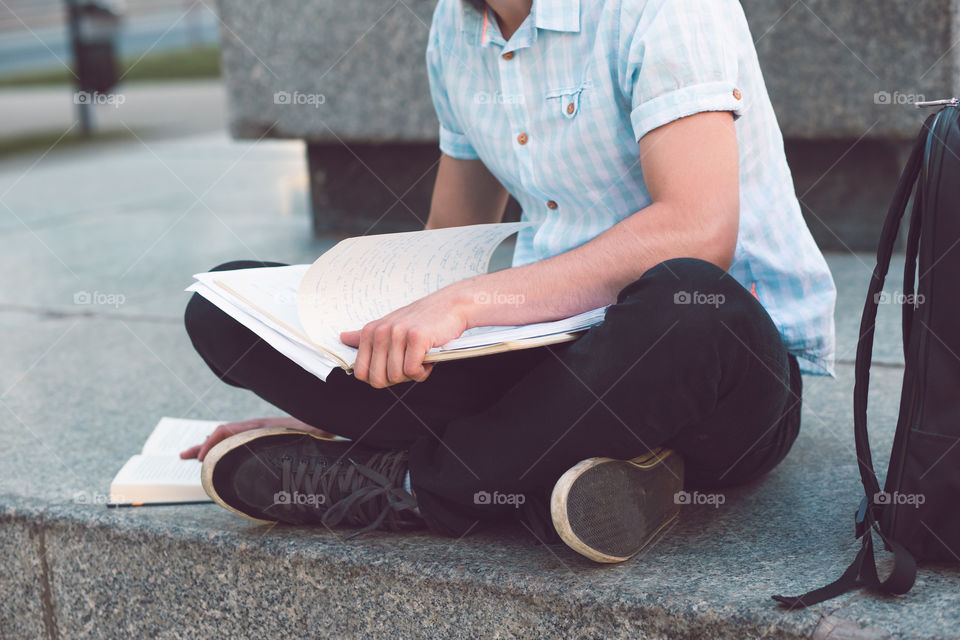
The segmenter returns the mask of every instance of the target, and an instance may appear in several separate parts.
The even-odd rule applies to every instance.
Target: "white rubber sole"
[[[570,548],[593,561],[600,563],[619,563],[628,560],[647,548],[663,534],[677,520],[679,509],[674,509],[672,514],[655,523],[649,530],[636,532],[637,538],[634,551],[626,555],[617,555],[604,552],[585,542],[576,532],[577,524],[571,523],[568,510],[568,500],[572,488],[585,473],[601,465],[610,464],[628,464],[635,468],[651,474],[668,473],[676,477],[679,469],[679,476],[674,483],[678,492],[682,487],[682,462],[674,451],[663,449],[657,449],[633,460],[617,460],[609,458],[591,458],[582,461],[565,472],[556,483],[551,495],[550,507],[553,524],[559,536]],[[643,482],[643,477],[639,475],[635,482]],[[670,501],[675,500],[672,490],[669,496]],[[662,502],[667,496],[656,496]],[[645,505],[635,505],[639,509],[643,509]]]

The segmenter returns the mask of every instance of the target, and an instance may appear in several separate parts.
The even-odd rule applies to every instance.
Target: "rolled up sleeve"
[[[444,14],[438,7],[431,27],[426,55],[429,82],[431,97],[439,122],[439,146],[442,152],[451,157],[462,159],[477,159],[479,156],[458,121],[446,88],[440,39],[440,32],[451,27],[444,26],[442,18]]]
[[[708,111],[730,111],[737,119],[746,111],[748,98],[739,86],[739,64],[737,48],[730,40],[736,32],[728,26],[739,7],[732,6],[737,0],[663,0],[649,3],[635,30],[621,49],[622,89],[631,102],[630,118],[635,138],[639,140],[651,131],[677,119]]]
[[[466,135],[461,133],[457,133],[447,128],[441,123],[439,131],[439,147],[443,153],[449,156],[460,159],[476,159],[479,157]]]

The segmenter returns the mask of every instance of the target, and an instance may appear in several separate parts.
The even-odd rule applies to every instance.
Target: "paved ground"
[[[221,130],[226,119],[225,89],[219,80],[181,80],[170,82],[142,82],[120,85],[110,93],[100,97],[103,101],[90,107],[95,131],[99,133],[115,131],[148,139],[175,135],[179,136]],[[4,116],[0,121],[0,138],[44,132],[80,131],[75,98],[87,99],[69,86],[45,86],[40,87],[0,89],[0,111]]]
[[[804,611],[785,615],[773,606],[769,594],[798,592],[835,577],[855,551],[851,520],[859,492],[851,435],[852,364],[860,305],[872,264],[869,255],[830,255],[840,293],[838,379],[806,378],[803,432],[788,460],[763,483],[730,492],[722,508],[689,507],[670,536],[643,557],[618,567],[595,567],[561,546],[542,546],[519,530],[503,529],[455,541],[424,535],[373,535],[346,543],[334,533],[254,526],[211,505],[165,509],[108,511],[97,504],[121,463],[137,450],[160,415],[233,419],[276,413],[249,394],[218,384],[192,352],[179,321],[190,274],[235,257],[308,262],[335,240],[310,238],[303,145],[291,142],[235,143],[218,134],[167,142],[135,143],[95,157],[51,156],[34,166],[21,160],[0,165],[0,327],[7,338],[0,342],[0,559],[0,637],[242,637],[302,633],[326,637],[551,637],[872,638],[955,637],[960,615],[960,574],[944,566],[923,569],[913,593],[894,600],[853,595]],[[871,417],[875,426],[875,459],[884,460],[889,450],[902,370],[896,338],[897,309],[883,308]]]

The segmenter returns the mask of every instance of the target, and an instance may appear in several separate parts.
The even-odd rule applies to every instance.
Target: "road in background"
[[[66,25],[66,7],[64,0],[0,0],[0,76],[45,70],[71,64],[70,45]],[[149,50],[153,52],[180,49],[192,46],[218,43],[218,20],[211,0],[129,0],[123,4],[123,20],[118,42],[118,54],[122,57],[139,55]]]

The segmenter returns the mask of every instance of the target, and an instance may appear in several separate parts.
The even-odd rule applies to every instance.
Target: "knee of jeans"
[[[724,323],[734,330],[743,318],[764,317],[756,313],[762,309],[757,300],[737,281],[721,268],[709,262],[693,258],[676,258],[657,264],[620,292],[617,306],[632,310],[642,317],[649,318],[654,308],[661,319],[696,325]]]
[[[719,267],[707,261],[695,258],[675,258],[657,264],[646,271],[640,278],[623,288],[618,295],[618,303],[642,292],[647,293],[652,289],[661,294],[670,294],[671,299],[675,299],[682,305],[686,298],[685,294],[691,294],[701,289],[716,289],[726,286],[725,279],[737,284],[732,277]]]
[[[197,336],[210,331],[212,324],[230,318],[214,305],[197,293],[193,293],[185,309],[184,316],[184,324],[188,334],[192,339],[196,340]],[[253,260],[234,260],[213,267],[210,272],[235,270],[268,266],[279,266],[281,263],[270,263]]]
[[[195,346],[208,345],[212,339],[232,334],[234,328],[239,325],[234,319],[199,294],[194,293],[188,302],[184,312],[184,325],[188,335]]]
[[[186,306],[184,313],[184,325],[188,335],[195,343],[198,336],[208,331],[212,322],[214,323],[217,313],[221,313],[215,306],[200,295],[201,294],[193,293]]]
[[[211,272],[220,271],[224,271],[271,266],[280,266],[280,263],[275,263],[252,260],[234,260],[216,266],[209,270]]]

